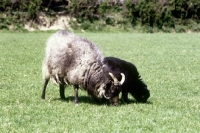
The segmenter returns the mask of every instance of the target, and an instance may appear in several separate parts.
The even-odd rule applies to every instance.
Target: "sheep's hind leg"
[[[59,84],[60,97],[61,99],[65,99],[65,86],[63,84]]]
[[[49,81],[49,79],[44,79],[43,84],[42,92],[41,99],[45,99],[45,94],[47,85]]]
[[[78,104],[78,85],[73,85],[74,91],[74,103],[77,104]]]

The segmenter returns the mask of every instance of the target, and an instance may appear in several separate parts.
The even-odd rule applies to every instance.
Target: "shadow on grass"
[[[108,100],[103,98],[101,99],[96,100],[88,96],[80,96],[78,97],[79,103],[79,104],[84,103],[99,105],[110,105],[109,101]],[[154,104],[150,101],[148,101],[145,103],[137,102],[137,101],[133,99],[129,99],[127,103],[121,102],[121,100],[119,100],[119,105],[132,104]],[[74,96],[69,96],[64,99],[59,98],[55,98],[52,100],[60,100],[64,102],[74,102]]]
[[[144,103],[140,102],[137,102],[137,101],[133,99],[129,99],[127,103],[124,104],[154,104],[152,102],[147,100],[148,101]]]
[[[109,105],[109,104],[108,100],[104,99],[106,100],[102,99],[94,100],[94,99],[88,96],[80,96],[78,97],[79,103],[79,104],[84,103],[92,104],[101,105],[106,105],[104,104],[108,105]],[[74,96],[69,96],[64,99],[59,98],[55,98],[52,100],[60,100],[66,102],[74,102]]]

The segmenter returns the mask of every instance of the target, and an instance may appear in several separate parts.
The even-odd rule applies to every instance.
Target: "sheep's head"
[[[109,73],[110,76],[112,80],[108,81],[110,82],[106,84],[104,91],[104,96],[103,94],[104,98],[105,98],[109,100],[111,105],[118,105],[119,94],[121,91],[121,87],[125,80],[125,76],[122,72],[121,74],[122,78],[121,77],[121,81],[117,81],[119,80],[111,73]]]
[[[133,84],[133,85],[130,86],[131,89],[130,90],[131,95],[139,102],[145,103],[146,101],[147,103],[147,99],[150,97],[150,93],[148,89],[147,90],[147,85],[143,82],[140,80],[138,82]]]

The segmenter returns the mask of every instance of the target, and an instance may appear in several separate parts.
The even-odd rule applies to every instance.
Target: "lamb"
[[[125,80],[125,75],[117,71],[112,71],[107,65],[103,63],[103,56],[100,50],[90,41],[81,37],[79,37],[72,33],[62,30],[60,30],[49,37],[46,43],[45,56],[42,64],[43,84],[41,99],[45,99],[45,93],[47,85],[50,79],[56,84],[60,85],[59,86],[60,95],[61,99],[65,99],[65,93],[64,95],[66,85],[72,85],[74,89],[74,102],[78,104],[78,90],[80,87],[87,91],[87,93],[95,99],[104,98],[108,99],[111,105],[118,105],[118,97],[121,90],[121,86]],[[121,79],[119,82],[114,75],[121,75]]]

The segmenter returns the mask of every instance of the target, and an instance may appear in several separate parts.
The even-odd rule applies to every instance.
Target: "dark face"
[[[119,101],[119,94],[121,90],[121,85],[120,84],[116,85],[112,84],[114,83],[110,83],[106,85],[106,89],[105,92],[106,97],[109,97],[109,100],[110,104],[115,106],[118,105]]]
[[[150,93],[149,90],[148,90],[146,85],[144,83],[143,85],[133,86],[132,86],[130,94],[131,92],[132,96],[139,102],[140,102],[144,103],[148,101],[146,100],[150,97]]]

